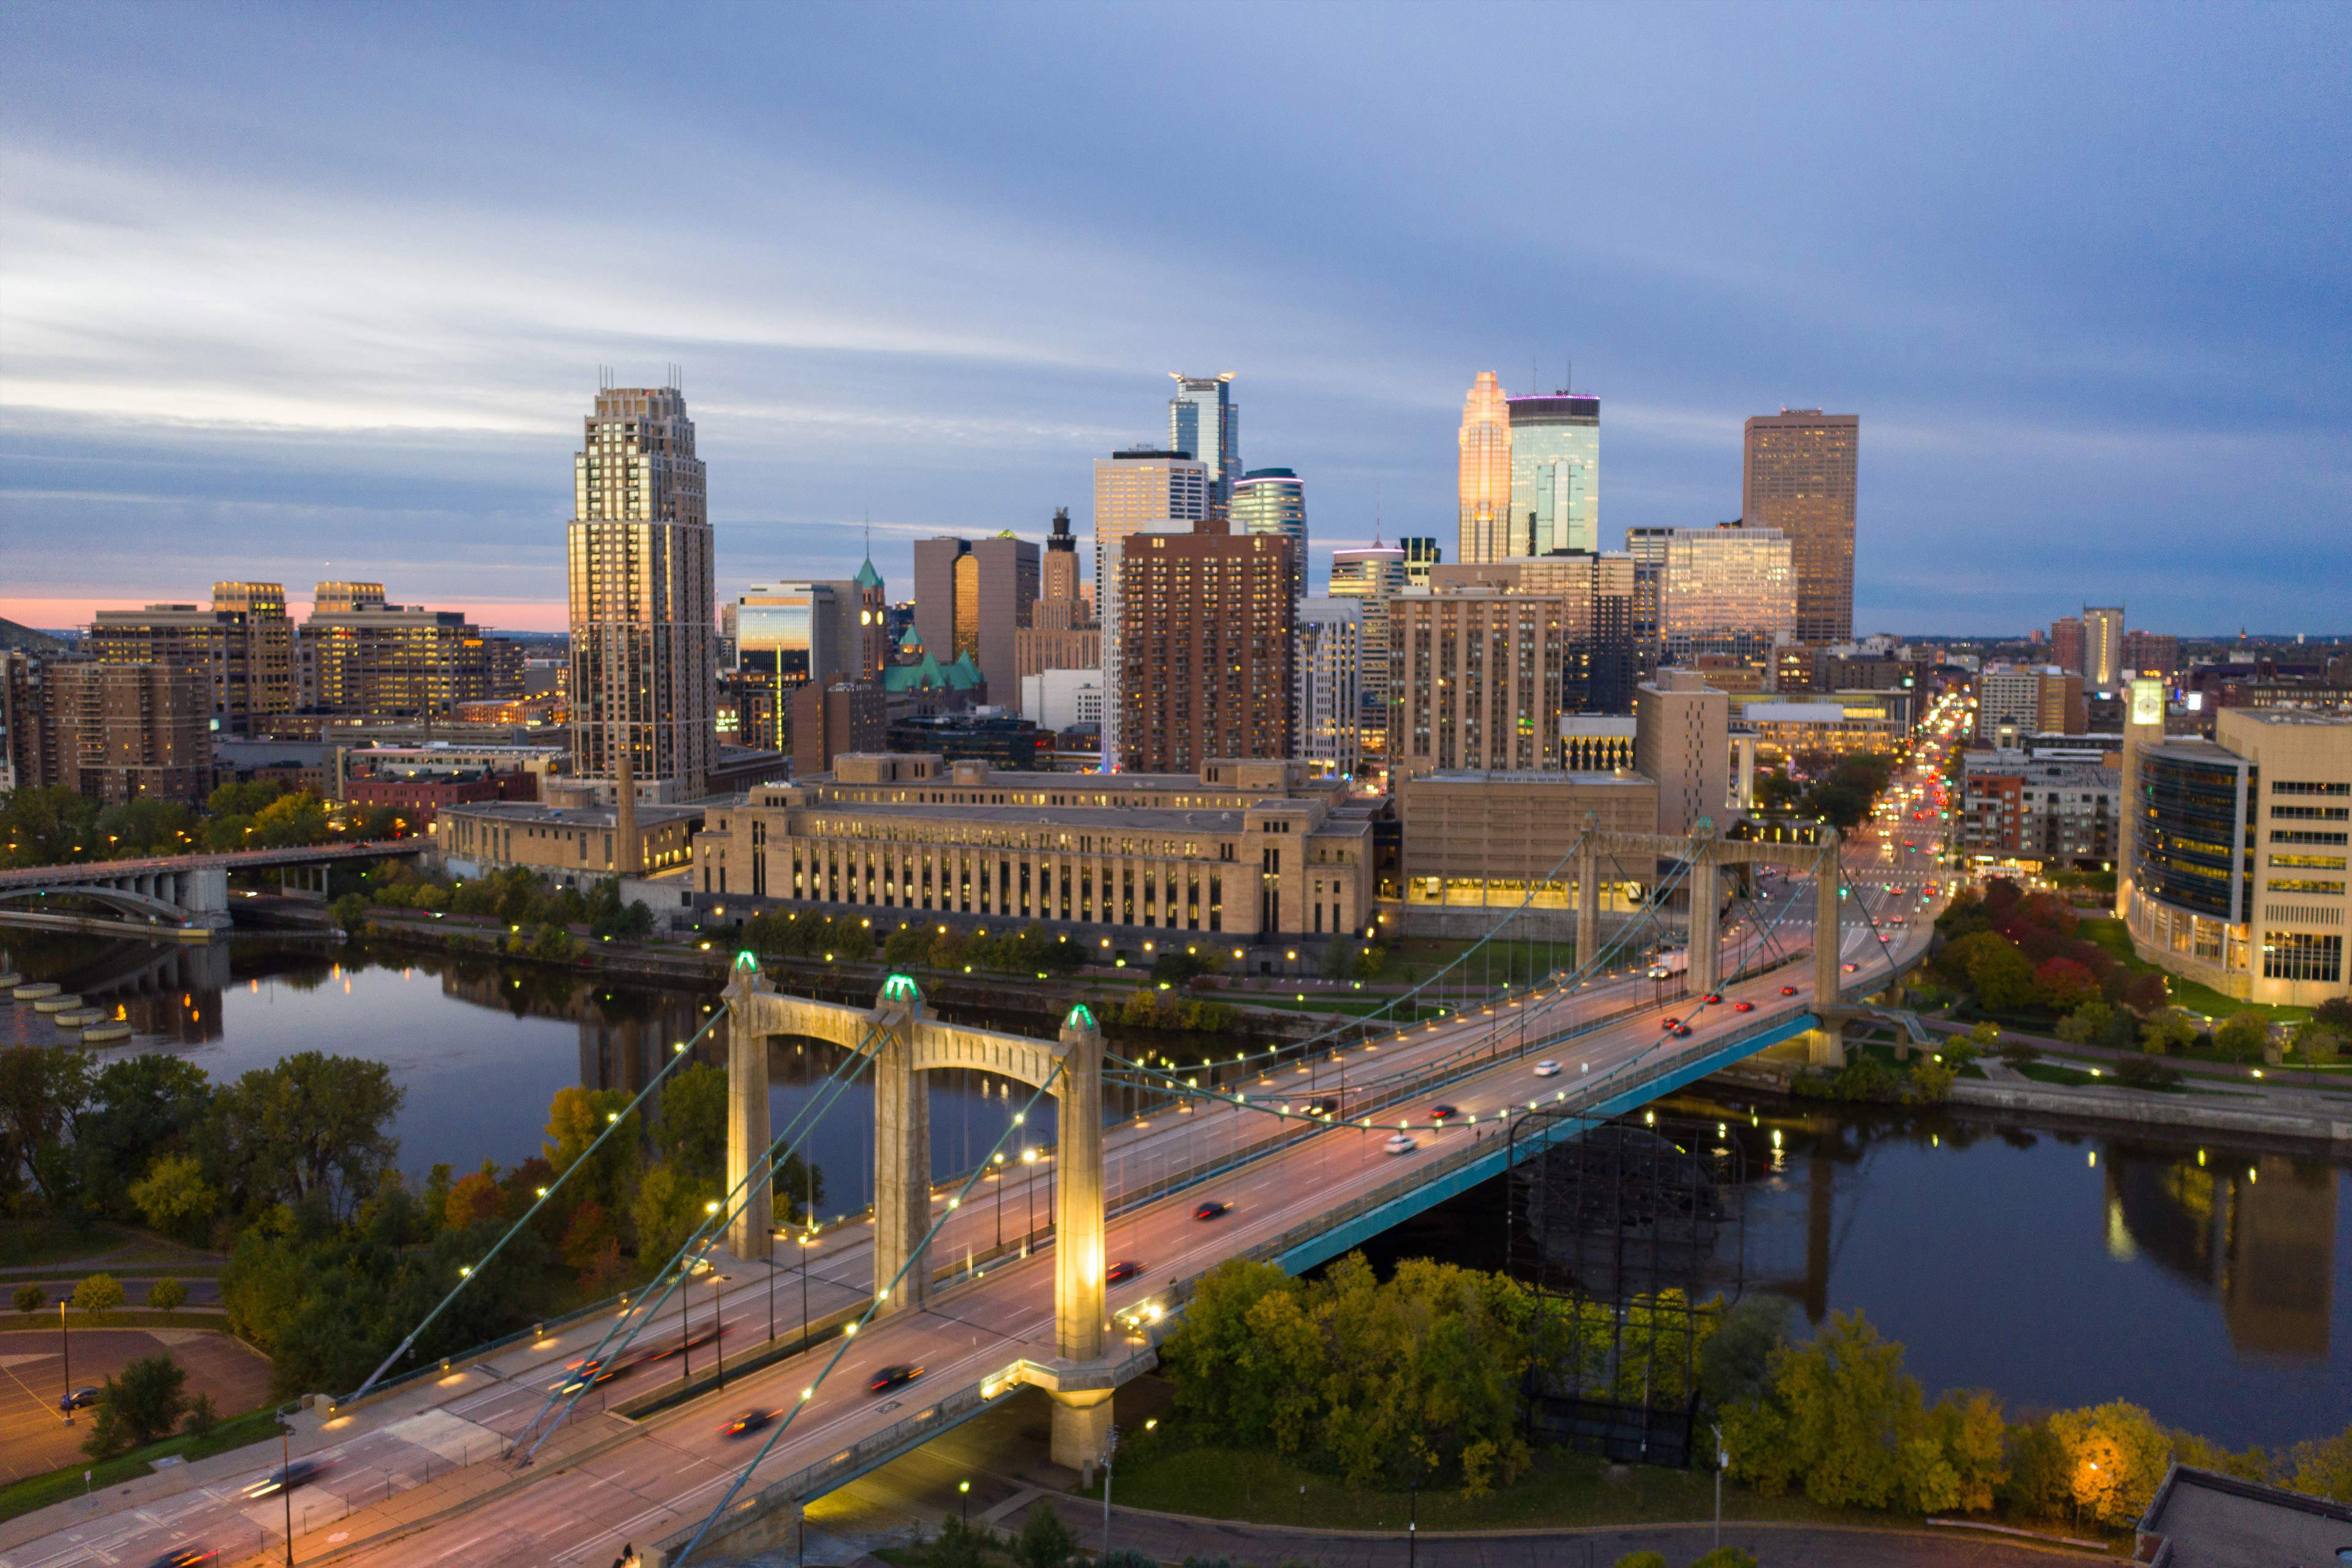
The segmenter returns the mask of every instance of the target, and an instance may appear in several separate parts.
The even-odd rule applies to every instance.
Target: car
[[[1231,1205],[1227,1202],[1212,1200],[1203,1202],[1197,1205],[1193,1212],[1193,1218],[1197,1221],[1206,1221],[1220,1217],[1230,1212]]]
[[[152,1560],[147,1568],[198,1568],[219,1560],[220,1552],[215,1549],[197,1544],[186,1544],[173,1549]]]
[[[1670,1033],[1676,1037],[1688,1037],[1694,1033],[1690,1025],[1678,1023],[1672,1027]]]
[[[1442,1121],[1456,1114],[1457,1109],[1451,1104],[1440,1103],[1429,1108],[1428,1116],[1433,1121]]]
[[[644,1358],[642,1351],[627,1356],[616,1358],[591,1358],[574,1364],[551,1386],[558,1394],[568,1394],[592,1388],[624,1373]]]
[[[1117,1284],[1136,1278],[1142,1272],[1143,1266],[1139,1261],[1123,1260],[1111,1265],[1107,1273],[1107,1283]]]
[[[1559,1075],[1562,1069],[1559,1061],[1548,1059],[1539,1061],[1534,1068],[1534,1075],[1540,1078],[1547,1078]]]
[[[1676,1029],[1682,1026],[1683,1021],[1678,1016],[1668,1016],[1663,1019],[1663,1026],[1669,1031]]]
[[[1843,965],[1843,973],[1858,973],[1858,963],[1849,962]]]
[[[1785,997],[1794,996],[1798,994],[1796,988],[1792,985],[1783,985],[1780,990],[1780,994]]]
[[[1717,1005],[1721,1003],[1723,999],[1719,994],[1709,993],[1703,997],[1703,1003],[1709,1005]]]
[[[1338,1116],[1339,1110],[1339,1100],[1332,1097],[1326,1097],[1313,1100],[1311,1110],[1317,1113],[1328,1116]]]
[[[291,1491],[326,1473],[331,1467],[328,1461],[320,1459],[295,1460],[247,1487],[245,1494],[250,1500],[275,1496],[283,1491]]]
[[[1409,1133],[1400,1132],[1388,1138],[1384,1145],[1385,1152],[1391,1155],[1409,1153],[1417,1149],[1417,1140]]]
[[[869,1392],[881,1393],[904,1385],[922,1376],[925,1370],[922,1366],[909,1363],[892,1363],[878,1368],[869,1380]]]
[[[1916,841],[1907,839],[1903,842],[1903,847],[1906,848],[1911,848],[1916,847]]]
[[[99,1401],[102,1391],[97,1385],[78,1388],[61,1395],[58,1401],[60,1410],[66,1412],[94,1406]]]
[[[1735,1012],[1744,1013],[1753,1010],[1754,1005],[1751,1001],[1742,1000],[1734,1005]]]
[[[728,1439],[736,1439],[761,1430],[770,1425],[780,1413],[774,1410],[756,1408],[740,1413],[718,1427],[719,1436]]]

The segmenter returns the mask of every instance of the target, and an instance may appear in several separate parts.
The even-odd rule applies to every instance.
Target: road
[[[1724,987],[1720,1005],[1659,999],[1648,980],[1632,976],[1423,1026],[1286,1073],[1295,1095],[1336,1088],[1343,1068],[1350,1100],[1484,1041],[1497,1053],[1442,1091],[1454,1115],[1432,1127],[1424,1105],[1400,1105],[1371,1131],[1340,1123],[1284,1143],[1223,1177],[1143,1203],[1113,1219],[1107,1255],[1141,1263],[1141,1274],[1110,1291],[1114,1316],[1142,1309],[1172,1282],[1192,1277],[1475,1141],[1500,1135],[1502,1113],[1618,1068],[1702,1053],[1729,1030],[1807,1011],[1810,964],[1799,963]],[[658,1384],[616,1380],[583,1403],[583,1421],[613,1431],[614,1444],[566,1468],[551,1465],[502,1494],[445,1518],[339,1559],[370,1564],[606,1564],[627,1541],[643,1546],[698,1519],[715,1504],[758,1444],[719,1436],[719,1421],[744,1408],[790,1410],[842,1343],[837,1340],[635,1424],[601,1409]],[[752,1479],[752,1488],[804,1468],[1025,1358],[1054,1359],[1051,1257],[1013,1258],[919,1311],[880,1320],[855,1340]],[[336,1552],[418,1518],[414,1488],[448,1484],[452,1466],[484,1482],[507,1476],[493,1461],[505,1437],[530,1421],[566,1361],[585,1353],[595,1324],[451,1369],[446,1398],[429,1409],[357,1413],[346,1438],[323,1455],[332,1468],[291,1498],[299,1559]],[[54,1568],[146,1562],[177,1542],[206,1540],[235,1554],[279,1531],[288,1500],[243,1496],[259,1469],[143,1509],[127,1509],[7,1552],[0,1568]],[[797,1328],[804,1288],[812,1320],[866,1299],[873,1288],[871,1240],[857,1224],[825,1233],[805,1271],[734,1267],[689,1307],[698,1327],[719,1310],[736,1344]],[[1113,1204],[1225,1146],[1235,1151],[1273,1134],[1283,1082],[1265,1078],[1246,1086],[1253,1106],[1164,1112],[1113,1130],[1106,1147]],[[1913,847],[1865,829],[1849,843],[1849,878],[1864,885],[1846,910],[1839,939],[1852,984],[1885,972],[1885,950],[1866,912],[1914,921],[1884,933],[1923,940],[1934,841],[1918,828]],[[932,1255],[945,1260],[995,1240],[996,1203],[977,1200],[948,1216]],[[880,1396],[866,1392],[872,1373],[890,1363],[924,1366],[920,1381]],[[1540,1043],[1577,1022],[1630,1008],[1631,1016],[1571,1040]],[[1769,891],[1808,924],[1812,889],[1801,881]],[[1399,1119],[1417,1125],[1415,1148],[1397,1155],[1382,1152]],[[1194,1221],[1193,1205],[1211,1196],[1233,1206],[1213,1222]],[[1753,919],[1727,935],[1727,951],[1757,941]],[[1536,1059],[1561,1062],[1559,1078],[1535,1077]],[[1688,1038],[1668,1033],[1668,1016],[1688,1019]],[[1008,1220],[1021,1184],[1005,1188]]]

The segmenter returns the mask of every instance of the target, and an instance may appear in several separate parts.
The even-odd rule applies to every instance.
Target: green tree
[[[637,1255],[642,1264],[665,1265],[709,1217],[705,1205],[719,1194],[717,1184],[701,1182],[666,1161],[646,1168],[629,1208],[637,1236]]]
[[[2297,1443],[2284,1458],[2288,1485],[2300,1491],[2342,1502],[2352,1502],[2352,1426],[2347,1426],[2345,1431],[2333,1436]]]
[[[13,1297],[14,1305],[20,1313],[29,1315],[41,1310],[47,1303],[46,1292],[40,1285],[27,1284],[17,1287]]]
[[[69,864],[99,858],[103,839],[96,834],[98,806],[77,791],[57,785],[16,788],[0,804],[0,862],[14,868]]]
[[[713,1064],[693,1062],[675,1070],[661,1089],[656,1135],[664,1156],[685,1176],[718,1191],[726,1172],[728,1089],[726,1070]]]
[[[154,1281],[147,1290],[146,1304],[150,1309],[170,1314],[185,1303],[188,1293],[186,1285],[179,1279],[167,1278]]]
[[[1731,1546],[1721,1546],[1709,1551],[1695,1561],[1691,1568],[1757,1568],[1757,1559],[1745,1550]]]
[[[253,816],[254,840],[259,846],[272,847],[298,847],[322,842],[329,835],[329,817],[323,804],[314,795],[306,791],[280,796],[257,811]]]
[[[984,1568],[997,1546],[994,1535],[984,1527],[968,1526],[959,1515],[950,1515],[943,1522],[939,1535],[930,1544],[927,1556],[928,1568]]]
[[[2178,1009],[2168,1008],[2145,1021],[2141,1026],[2140,1037],[2143,1048],[2152,1054],[2167,1054],[2185,1048],[2195,1039],[2197,1031],[2194,1024]]]
[[[2115,1013],[2114,1008],[2103,999],[2093,997],[2081,1002],[2055,1026],[2055,1032],[2062,1040],[2079,1045],[2096,1043],[2104,1039]]]
[[[75,1205],[79,1191],[72,1133],[90,1094],[91,1076],[88,1058],[78,1047],[59,1046],[16,1046],[0,1051],[0,1155],[12,1189],[18,1185],[18,1172],[27,1173],[52,1210],[65,1213]]]
[[[71,1300],[75,1308],[99,1318],[121,1308],[127,1299],[122,1286],[110,1274],[100,1272],[86,1277],[76,1285]]]
[[[252,781],[225,783],[215,787],[207,800],[206,810],[210,816],[239,816],[251,817],[278,799],[286,793],[283,785],[276,780],[264,779]]]
[[[1668,1568],[1667,1559],[1661,1553],[1654,1551],[1639,1551],[1619,1557],[1613,1568]]]
[[[223,1155],[222,1170],[232,1172],[249,1209],[316,1198],[331,1215],[343,1215],[392,1168],[398,1146],[388,1127],[406,1097],[383,1063],[304,1050],[267,1068],[251,1069],[215,1095],[206,1132]]]
[[[2345,1036],[2315,1017],[2298,1026],[2293,1037],[2293,1047],[2298,1058],[2306,1062],[2324,1064],[2335,1062],[2345,1047]]]
[[[95,1426],[83,1448],[93,1457],[103,1458],[129,1448],[143,1447],[173,1433],[187,1407],[184,1370],[167,1353],[131,1360],[118,1377],[107,1377],[100,1390]]]
[[[921,963],[928,953],[933,939],[933,928],[911,923],[902,923],[884,942],[882,952],[884,961],[895,968],[908,968]]]
[[[1811,1342],[1785,1348],[1775,1357],[1774,1394],[1788,1413],[1790,1440],[1808,1499],[1822,1506],[1883,1508],[1894,1498],[1902,1477],[1901,1443],[1916,1426],[1922,1404],[1917,1383],[1902,1371],[1903,1346],[1882,1339],[1862,1313],[1832,1313]]]
[[[357,937],[364,929],[370,917],[371,904],[365,894],[354,891],[345,893],[334,900],[330,909],[331,919],[348,935]]]
[[[129,1186],[128,1198],[152,1227],[165,1234],[186,1237],[199,1233],[220,1207],[220,1194],[204,1177],[199,1161],[192,1154],[162,1154],[152,1161],[145,1174]]]
[[[93,827],[94,843],[102,844],[109,858],[185,853],[195,842],[196,820],[183,803],[142,796],[131,802],[110,805],[100,812]]]
[[[1030,1510],[1011,1546],[1011,1554],[1020,1568],[1066,1568],[1079,1549],[1077,1540],[1050,1502],[1040,1501]]]
[[[576,1085],[559,1089],[551,1099],[542,1153],[559,1177],[570,1173],[609,1126],[613,1131],[585,1168],[568,1177],[564,1191],[573,1204],[593,1199],[614,1213],[625,1209],[628,1192],[634,1184],[638,1161],[637,1130],[634,1112],[622,1120],[633,1096],[620,1089],[592,1090]]]
[[[124,1057],[100,1068],[91,1081],[88,1102],[74,1120],[74,1141],[85,1191],[102,1213],[124,1221],[137,1217],[136,1180],[159,1156],[191,1149],[211,1102],[212,1089],[205,1070],[180,1058],[160,1052]]]
[[[2256,1061],[2261,1059],[2271,1035],[2268,1021],[2264,1016],[2251,1012],[2241,1012],[2229,1018],[2213,1030],[2213,1044],[2221,1054],[2240,1061]]]
[[[1789,1342],[1789,1302],[1778,1296],[1748,1296],[1741,1299],[1720,1315],[1715,1330],[1699,1346],[1699,1389],[1709,1405],[1719,1406],[1761,1395],[1769,1386],[1772,1355]]]

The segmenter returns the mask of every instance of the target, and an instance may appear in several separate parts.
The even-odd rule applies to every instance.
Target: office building
[[[1022,716],[1032,720],[1043,729],[1055,734],[1076,729],[1091,728],[1098,734],[1103,721],[1104,688],[1098,667],[1046,669],[1023,677],[1021,701]]]
[[[2087,713],[2082,676],[2052,664],[2039,671],[2039,689],[2034,733],[2074,735],[2085,733]]]
[[[830,583],[783,582],[751,587],[734,604],[737,672],[761,727],[756,725],[751,711],[739,711],[738,739],[781,748],[790,737],[789,692],[811,680],[826,681],[845,674],[843,650],[836,640],[843,625],[836,593]]]
[[[212,788],[211,700],[201,672],[170,665],[57,661],[44,672],[49,751],[56,782],[103,805],[121,805],[145,798],[200,805]]]
[[[1563,713],[1559,722],[1562,748],[1561,766],[1573,773],[1631,771],[1635,767],[1636,721],[1629,714]]]
[[[457,703],[486,700],[493,696],[490,639],[461,612],[386,604],[380,584],[319,584],[309,619],[299,628],[308,708],[320,712],[372,717],[423,717],[453,713]]]
[[[1038,600],[1041,605],[1059,604],[1084,606],[1079,563],[1067,507],[1056,507],[1052,519],[1045,552],[1041,561]],[[1074,611],[1075,619],[1087,619],[1087,615]]]
[[[2084,629],[2084,651],[2082,672],[2088,689],[2102,692],[2116,692],[2125,678],[2123,642],[2126,628],[2124,606],[2084,607],[2082,616]]]
[[[1373,916],[1372,803],[1349,798],[1344,781],[1318,779],[1307,764],[1282,759],[1208,762],[1196,774],[1003,773],[982,762],[945,763],[935,755],[884,754],[838,758],[831,779],[754,788],[745,802],[714,809],[694,848],[698,905],[750,897],[850,911],[885,927],[891,920],[1057,925],[1104,963],[1218,935],[1223,952],[1270,963],[1250,947],[1367,927]]]
[[[1639,662],[1632,630],[1633,560],[1627,554],[1575,552],[1477,565],[1440,565],[1431,571],[1431,586],[1439,593],[1475,585],[1557,596],[1560,602],[1560,685],[1558,702],[1562,712],[1630,713]]]
[[[1289,589],[1295,569],[1293,544],[1276,536],[1145,533],[1118,542],[1111,563],[1118,617],[1116,637],[1106,626],[1105,658],[1117,674],[1109,691],[1116,750],[1106,752],[1127,770],[1156,773],[1194,772],[1213,757],[1285,758],[1292,754],[1291,690],[1293,653]]]
[[[437,810],[431,830],[441,866],[457,878],[475,879],[512,865],[526,867],[559,885],[585,888],[613,877],[655,876],[688,867],[693,839],[705,819],[703,805],[635,803],[629,807],[499,801],[449,804]]]
[[[1626,530],[1627,552],[1633,563],[1633,624],[1635,642],[1645,665],[1644,674],[1655,668],[1658,660],[1663,585],[1668,543],[1677,530],[1663,527],[1639,527]]]
[[[1793,701],[1769,696],[1727,694],[1732,717],[1742,726],[1757,756],[1770,765],[1801,757],[1897,753],[1911,731],[1908,718],[1885,700],[1831,693]]]
[[[1559,551],[1599,552],[1598,496],[1600,401],[1597,396],[1572,395],[1564,389],[1556,394],[1507,398],[1511,475],[1511,504],[1507,555],[1541,556]]]
[[[880,749],[886,743],[889,708],[885,689],[872,683],[836,679],[807,682],[792,691],[789,701],[793,775],[803,776],[824,772],[843,754]]]
[[[1233,488],[1229,511],[1229,532],[1235,534],[1265,534],[1288,539],[1294,545],[1295,575],[1291,595],[1294,605],[1306,596],[1307,567],[1307,523],[1303,485],[1291,468],[1272,468],[1247,471]]]
[[[1466,397],[1459,436],[1457,563],[1484,563],[1507,556],[1511,500],[1511,431],[1507,400],[1494,372],[1479,372]]]
[[[1094,464],[1094,574],[1097,616],[1100,626],[1106,692],[1104,753],[1106,764],[1117,762],[1123,710],[1120,696],[1118,583],[1110,564],[1120,542],[1141,533],[1190,533],[1210,521],[1211,476],[1207,466],[1184,451],[1138,447],[1118,451]]]
[[[1169,405],[1170,450],[1188,454],[1205,467],[1209,480],[1209,500],[1219,508],[1231,502],[1236,484],[1244,478],[1238,443],[1238,405],[1231,398],[1232,372],[1210,377],[1192,377],[1171,372],[1178,388]]]
[[[1407,586],[1427,587],[1431,571],[1443,563],[1443,552],[1439,541],[1433,537],[1406,536],[1398,540],[1398,545],[1403,552]]]
[[[1723,655],[1748,664],[1767,660],[1775,644],[1791,639],[1798,630],[1800,593],[1792,543],[1775,527],[1744,526],[1673,531],[1664,542],[1664,560],[1659,576],[1659,636],[1662,658],[1682,662],[1706,654]]]
[[[57,656],[43,647],[0,647],[0,795],[20,788],[49,787],[59,782],[49,733],[47,674]]]
[[[1733,784],[1729,735],[1729,698],[1708,686],[1696,671],[1666,667],[1638,687],[1635,699],[1635,771],[1657,785],[1655,832],[1677,836],[1688,835],[1704,820],[1719,831],[1729,827]]]
[[[251,656],[248,676],[252,689],[252,711],[257,715],[292,711],[299,703],[295,631],[282,584],[262,582],[215,582],[211,606],[216,612],[231,612],[246,616]]]
[[[1315,597],[1300,602],[1296,620],[1292,707],[1296,727],[1294,756],[1314,764],[1320,771],[1344,778],[1355,775],[1363,758],[1361,734],[1364,605],[1360,600],[1340,597]]]
[[[1508,772],[1557,767],[1565,605],[1561,596],[1496,585],[1453,586],[1433,584],[1432,592],[1408,592],[1391,603],[1389,738],[1391,778],[1459,770]]]
[[[2138,956],[2235,999],[2298,1007],[2352,994],[2345,954],[2352,825],[2352,719],[2270,709],[2228,709],[2216,714],[2214,740],[2166,737],[2162,683],[2143,677],[2131,688],[2124,759],[2126,858],[2120,866],[2118,899]]]
[[[996,770],[1022,772],[1050,771],[1053,733],[1031,720],[992,710],[981,712],[894,719],[887,728],[886,749],[893,752],[936,754],[948,763],[980,760]]]
[[[2032,869],[2110,869],[2116,858],[2122,792],[2121,770],[2104,763],[2037,758],[2026,751],[1972,751],[1964,754],[1958,824],[1960,844],[1969,854],[1990,859],[2031,863]]]
[[[874,680],[890,659],[892,646],[887,624],[888,611],[884,581],[869,557],[862,562],[860,571],[852,580],[828,580],[822,584],[832,591],[835,629],[832,640],[843,676],[853,680]]]
[[[1748,528],[1777,528],[1791,543],[1797,598],[1795,640],[1809,644],[1832,644],[1852,640],[1859,416],[1825,415],[1819,409],[1783,409],[1779,415],[1751,417],[1745,425],[1741,523]]]
[[[1402,778],[1396,786],[1397,809],[1402,826],[1403,897],[1408,906],[1572,910],[1577,900],[1573,851],[1589,821],[1605,834],[1656,832],[1658,786],[1648,777],[1628,772],[1452,770]],[[1639,885],[1651,880],[1647,864],[1630,866],[1604,856],[1599,900],[1601,910],[1622,912],[1639,906]]]
[[[2064,616],[2053,622],[2050,629],[2050,662],[2063,669],[2081,675],[2084,667],[2084,625],[2080,616]]]
[[[1017,633],[1031,621],[1031,610],[1038,597],[1041,573],[1039,547],[1007,531],[976,541],[945,536],[915,542],[916,576],[915,628],[926,650],[948,661],[969,655],[982,669],[992,690],[1009,696],[1018,691],[1020,668]]]
[[[1390,604],[1409,583],[1403,547],[1375,544],[1369,547],[1337,549],[1332,553],[1329,595],[1332,598],[1352,600],[1360,606],[1360,658],[1359,741],[1364,754],[1376,757],[1387,755],[1387,718],[1391,692],[1389,677]]]
[[[599,389],[575,460],[574,511],[567,533],[573,770],[577,777],[610,783],[620,777],[624,750],[636,790],[655,799],[690,799],[701,795],[717,753],[713,539],[706,510],[704,464],[695,456],[695,431],[678,388]]]
[[[1034,678],[1046,674],[1085,672],[1091,678],[1095,695],[1089,722],[1100,724],[1102,634],[1090,603],[1083,596],[1076,553],[1066,509],[1056,509],[1041,567],[1039,595],[1030,610],[1029,624],[1017,628],[1014,636],[1017,691],[1009,695],[1018,701],[1022,713],[1055,731],[1069,728],[1071,721],[1051,723],[1031,708]],[[1045,700],[1046,686],[1035,686],[1036,700]],[[1057,681],[1052,689],[1059,693],[1067,683]],[[1066,711],[1070,703],[1064,702],[1055,711]]]
[[[2042,671],[2040,668],[1996,665],[1984,668],[1978,676],[1977,739],[2000,749],[2014,749],[2025,738],[2041,731]]]

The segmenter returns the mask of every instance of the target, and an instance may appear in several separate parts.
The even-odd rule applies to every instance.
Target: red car
[[[1733,1009],[1737,1012],[1743,1013],[1753,1010],[1753,1004],[1748,1001],[1743,1000],[1736,1003]]]
[[[1679,1016],[1670,1016],[1664,1018],[1662,1022],[1664,1028],[1670,1031],[1682,1027],[1682,1021]]]
[[[1720,1004],[1724,998],[1718,994],[1710,993],[1705,995],[1703,1000],[1706,1004],[1712,1005]]]
[[[1689,1025],[1678,1024],[1672,1028],[1672,1034],[1677,1037],[1689,1037],[1693,1032]]]
[[[1858,963],[1849,962],[1843,964],[1843,973],[1858,973]]]
[[[1797,989],[1791,985],[1783,985],[1780,990],[1780,994],[1784,997],[1797,995]]]
[[[1125,1260],[1112,1265],[1107,1274],[1107,1282],[1113,1284],[1120,1283],[1137,1277],[1141,1273],[1143,1266],[1139,1261]]]

